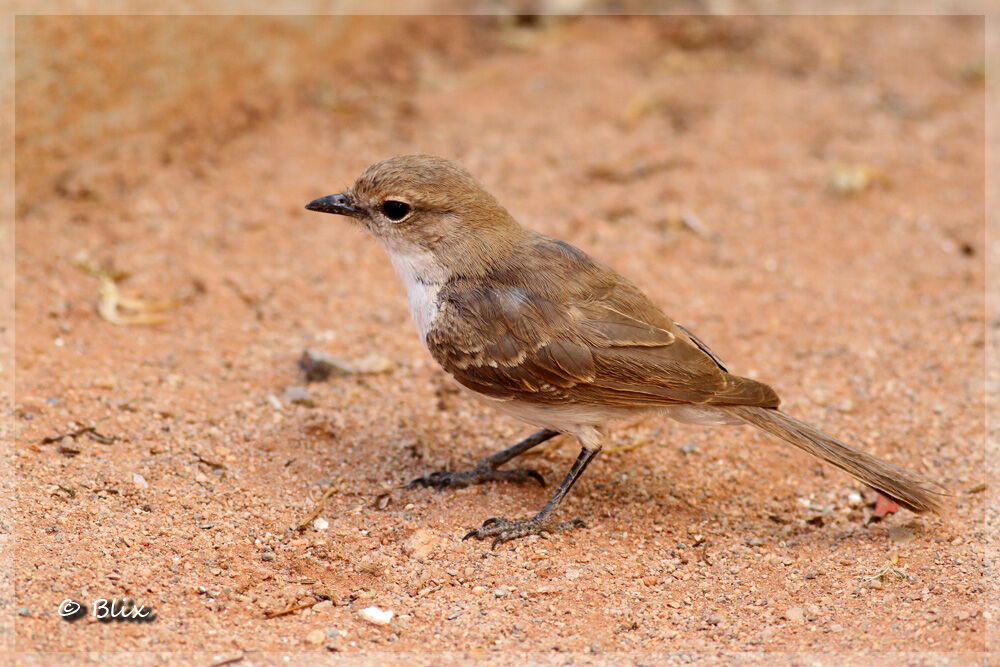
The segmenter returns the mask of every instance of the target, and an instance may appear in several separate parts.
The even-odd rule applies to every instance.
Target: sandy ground
[[[263,662],[284,651],[300,662],[335,653],[399,662],[530,657],[540,662],[640,660],[835,658],[844,664],[986,662],[990,564],[985,557],[984,331],[1000,327],[985,306],[983,21],[975,18],[700,19],[608,18],[514,23],[466,18],[386,19],[130,19],[28,18],[18,25],[15,456],[15,646],[31,662],[43,652],[143,653],[149,659]],[[592,464],[560,512],[587,522],[578,532],[490,548],[460,536],[489,515],[522,516],[537,510],[578,453],[565,437],[525,460],[549,479],[550,489],[500,484],[442,492],[401,488],[412,478],[437,468],[461,468],[532,431],[463,397],[419,345],[393,270],[377,245],[343,219],[303,211],[305,201],[340,190],[377,158],[418,150],[462,161],[526,225],[572,242],[619,269],[716,350],[736,372],[764,379],[780,391],[786,411],[944,483],[954,493],[945,518],[898,514],[873,521],[874,495],[840,473],[750,429],[708,429],[653,417],[615,430],[615,444]],[[156,612],[152,623],[65,622],[56,613],[63,599],[131,598]],[[154,325],[115,324],[98,313],[99,292],[120,296],[175,304]],[[367,371],[306,385],[296,361],[308,347]],[[373,605],[394,613],[387,626],[368,623],[359,612]]]

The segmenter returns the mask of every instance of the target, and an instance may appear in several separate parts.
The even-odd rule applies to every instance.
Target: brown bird
[[[522,227],[480,183],[458,164],[425,154],[391,157],[369,167],[349,190],[312,201],[306,209],[352,217],[380,241],[405,286],[411,314],[423,344],[443,369],[480,401],[544,429],[462,472],[440,471],[412,481],[410,486],[459,487],[491,480],[544,481],[536,471],[520,468],[500,471],[499,466],[562,432],[577,437],[582,451],[549,501],[535,516],[520,521],[492,517],[464,537],[493,538],[493,545],[520,537],[582,525],[579,520],[555,523],[552,514],[605,442],[609,423],[656,411],[682,422],[713,425],[749,423],[839,468],[904,507],[916,512],[941,511],[940,492],[923,477],[868,455],[778,410],[779,397],[768,384],[733,374],[703,342],[663,313],[642,291],[611,268],[569,244]]]

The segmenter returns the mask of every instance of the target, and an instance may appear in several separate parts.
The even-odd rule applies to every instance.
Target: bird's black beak
[[[356,218],[361,216],[362,210],[353,204],[347,195],[339,193],[313,200],[304,207],[308,210],[333,214],[337,214]]]

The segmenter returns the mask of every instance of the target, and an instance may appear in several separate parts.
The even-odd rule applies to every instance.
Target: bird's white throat
[[[448,273],[435,258],[433,254],[425,250],[409,248],[403,249],[394,248],[386,244],[384,246],[394,268],[404,284],[408,298],[409,311],[417,329],[421,342],[425,343],[427,334],[438,311],[437,297],[441,288],[448,278]]]

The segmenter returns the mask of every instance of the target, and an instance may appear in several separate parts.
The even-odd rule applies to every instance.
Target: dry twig
[[[314,598],[312,601],[303,603],[297,603],[293,602],[288,604],[284,609],[266,612],[265,611],[265,616],[267,619],[271,619],[294,613],[300,610],[312,607],[317,604],[318,601]]]
[[[331,485],[320,498],[312,512],[306,517],[296,526],[296,530],[300,532],[304,531],[319,515],[323,510],[329,498],[337,491],[336,487]]]

